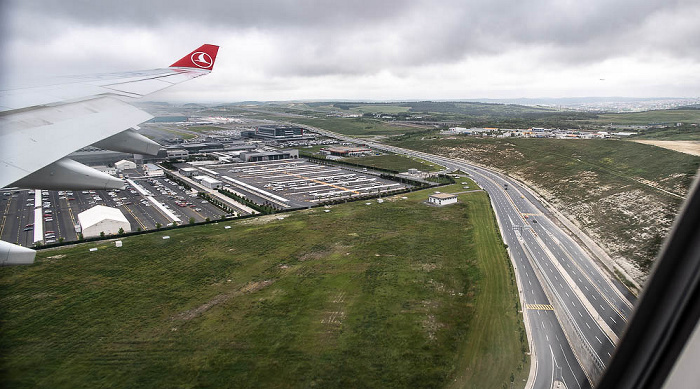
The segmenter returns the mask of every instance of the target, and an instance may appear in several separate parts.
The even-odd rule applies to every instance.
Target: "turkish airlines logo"
[[[197,66],[201,68],[210,68],[213,64],[212,58],[209,54],[202,52],[194,52],[191,56],[191,61]]]

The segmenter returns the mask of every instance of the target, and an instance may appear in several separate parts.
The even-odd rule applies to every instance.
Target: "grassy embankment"
[[[502,140],[465,137],[450,140],[439,137],[422,139],[406,136],[394,143],[400,146],[462,158],[503,170],[532,184],[547,199],[573,218],[595,239],[606,247],[612,255],[634,265],[630,270],[641,278],[649,268],[679,208],[681,199],[654,188],[666,190],[684,196],[700,163],[700,158],[634,142],[599,140],[512,139]]]
[[[364,136],[389,135],[394,135],[419,131],[423,131],[425,129],[392,125],[390,123],[375,119],[361,118],[295,118],[291,120],[295,123],[303,124],[333,131],[345,135],[363,137]]]
[[[429,192],[421,191],[380,203],[356,203],[291,213],[283,221],[271,216],[168,231],[171,239],[163,240],[164,232],[126,238],[122,249],[105,242],[40,252],[35,266],[0,269],[1,367],[4,385],[17,387],[231,387],[435,387],[458,381],[472,387],[509,387],[511,372],[520,384],[528,371],[512,273],[485,192],[461,194],[459,204],[439,209],[421,204]]]
[[[433,172],[441,170],[441,166],[416,158],[411,158],[400,155],[392,154],[388,154],[386,155],[359,157],[345,158],[342,160],[349,162],[356,163],[372,167],[376,167],[393,170],[401,172],[405,172],[409,169],[414,168],[424,172]]]
[[[629,113],[618,113],[600,114],[595,121],[600,124],[640,125],[657,124],[665,124],[674,125],[679,122],[686,123],[700,123],[700,110],[686,109],[679,109],[675,110],[657,110]]]
[[[634,130],[640,134],[630,138],[633,139],[641,139],[682,141],[700,141],[700,109],[680,109],[678,110],[660,110],[632,113],[610,114],[601,114],[596,121],[599,124],[637,125],[664,124],[664,128],[655,128]],[[679,126],[676,126],[677,123],[683,123]]]

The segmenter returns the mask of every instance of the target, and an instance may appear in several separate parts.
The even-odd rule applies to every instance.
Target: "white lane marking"
[[[611,315],[610,318],[614,323],[617,323],[613,317]]]
[[[591,297],[595,300],[596,300],[598,299],[594,296],[596,295],[591,295]]]
[[[586,322],[585,321],[586,326],[590,329],[591,329],[590,325]]]
[[[577,311],[581,318],[582,316],[583,318],[583,316],[580,311]]]
[[[596,335],[595,338],[600,342],[598,343],[602,344],[602,342]]]
[[[576,382],[578,387],[581,388],[580,384],[577,379],[570,364],[561,344],[560,343],[560,348],[567,364],[568,365],[573,376]]]

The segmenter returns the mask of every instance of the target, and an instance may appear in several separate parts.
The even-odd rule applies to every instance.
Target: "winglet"
[[[212,70],[219,46],[207,44],[206,43],[170,66],[171,67],[184,67],[208,70]]]

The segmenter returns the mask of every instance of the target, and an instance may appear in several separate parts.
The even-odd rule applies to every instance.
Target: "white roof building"
[[[121,171],[129,169],[136,169],[136,163],[131,161],[125,160],[121,160],[113,164],[117,170],[117,171]]]
[[[147,176],[164,176],[164,174],[163,170],[156,165],[151,163],[143,164],[143,168]]]
[[[77,215],[82,229],[83,236],[88,237],[99,236],[102,231],[107,235],[112,234],[117,234],[122,227],[125,233],[131,231],[130,224],[120,209],[108,207],[101,205],[97,205]]]
[[[222,183],[221,181],[207,176],[203,176],[201,179],[201,184],[210,189],[215,189],[221,187]]]
[[[457,203],[457,195],[445,193],[437,193],[429,196],[428,201],[430,203],[438,205],[446,205],[450,204]]]

